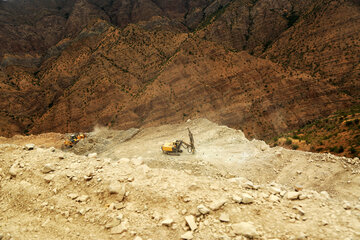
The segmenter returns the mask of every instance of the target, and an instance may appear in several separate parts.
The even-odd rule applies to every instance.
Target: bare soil
[[[205,119],[197,119],[174,125],[119,131],[98,127],[73,149],[61,150],[61,146],[66,135],[56,134],[45,134],[26,137],[0,138],[0,235],[5,239],[179,239],[190,230],[194,239],[360,239],[360,189],[359,160],[326,154],[319,154],[284,149],[280,147],[271,148],[262,141],[246,139],[241,131],[218,125]],[[194,134],[196,149],[194,156],[185,151],[179,156],[164,155],[160,149],[162,143],[178,139],[188,141],[187,128]],[[184,216],[194,216],[197,229],[191,231]],[[248,203],[238,203],[238,198],[245,199],[244,193],[249,194],[253,200]],[[249,221],[251,226],[241,232],[237,224]],[[200,213],[198,207],[202,204],[210,210],[207,214]],[[35,143],[35,150],[27,150],[24,146],[29,143]],[[110,193],[114,184],[122,187],[117,193]],[[293,193],[298,194],[295,200],[290,199]],[[229,217],[228,221],[223,221],[224,214]]]

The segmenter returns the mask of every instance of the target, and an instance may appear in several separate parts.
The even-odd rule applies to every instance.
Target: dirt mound
[[[87,155],[90,153],[102,153],[114,147],[119,145],[119,144],[128,140],[134,136],[139,132],[139,129],[132,128],[128,130],[110,130],[105,127],[100,127],[96,126],[94,131],[86,134],[86,138],[80,141],[70,149],[68,150],[80,155]]]
[[[78,153],[64,152],[57,148],[36,146],[32,149],[24,145],[30,139],[15,137],[0,145],[0,235],[5,239],[137,239],[248,239],[360,239],[359,172],[359,160],[334,156],[329,154],[316,154],[270,147],[261,141],[246,139],[241,131],[221,126],[204,119],[199,119],[180,124],[149,128],[138,130],[116,131],[100,128],[89,134],[89,138],[80,143],[72,150]],[[160,144],[175,139],[187,140],[187,126],[194,133],[196,151],[194,155],[185,152],[180,156],[163,155],[160,150]],[[46,134],[32,137],[32,142],[46,142]],[[80,155],[80,151],[98,154]]]

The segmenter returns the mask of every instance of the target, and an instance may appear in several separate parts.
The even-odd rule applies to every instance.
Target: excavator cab
[[[161,146],[161,149],[164,154],[176,155],[180,155],[180,154],[182,151],[181,147],[185,148],[188,152],[193,154],[195,151],[194,141],[193,136],[189,128],[188,129],[189,136],[190,142],[190,144],[185,142],[182,140],[178,140],[168,143],[166,143]]]
[[[80,141],[80,140],[85,138],[85,134],[81,133],[75,133],[77,134],[72,134],[69,139],[65,140],[64,145],[66,148],[70,148],[72,147]]]

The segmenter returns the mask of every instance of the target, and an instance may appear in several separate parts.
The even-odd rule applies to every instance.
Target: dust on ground
[[[285,239],[360,239],[360,190],[359,159],[355,159],[283,149],[279,147],[271,148],[262,141],[246,139],[241,131],[221,126],[204,119],[197,119],[186,123],[141,129],[113,130],[99,127],[71,149],[61,150],[61,144],[68,135],[53,134],[25,137],[17,136],[11,139],[0,138],[0,235],[5,239],[154,239]],[[193,155],[185,151],[179,156],[164,155],[160,149],[161,144],[178,139],[188,141],[187,127],[193,132],[197,152]],[[23,147],[28,143],[34,143],[35,147],[32,151]]]

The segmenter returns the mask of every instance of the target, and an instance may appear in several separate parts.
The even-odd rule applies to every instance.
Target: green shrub
[[[330,151],[336,153],[340,153],[344,152],[344,147],[342,146],[339,147],[335,146],[336,147],[332,147],[331,146]]]
[[[295,136],[294,134],[292,138],[295,139],[300,139],[300,137],[299,136],[295,134]]]
[[[341,145],[338,149],[337,153],[341,153],[344,152],[344,147],[342,146]]]
[[[291,145],[292,144],[292,140],[288,138],[287,138],[285,142],[286,145]]]
[[[351,121],[347,121],[345,124],[347,127],[352,126],[353,122]]]
[[[350,151],[351,154],[356,154],[357,151],[356,150],[353,146],[351,146]]]
[[[331,151],[329,152],[338,152],[338,147],[336,146],[335,147],[331,147],[329,150]]]
[[[295,150],[296,150],[300,147],[298,145],[294,144],[293,146],[292,144],[292,149]]]

